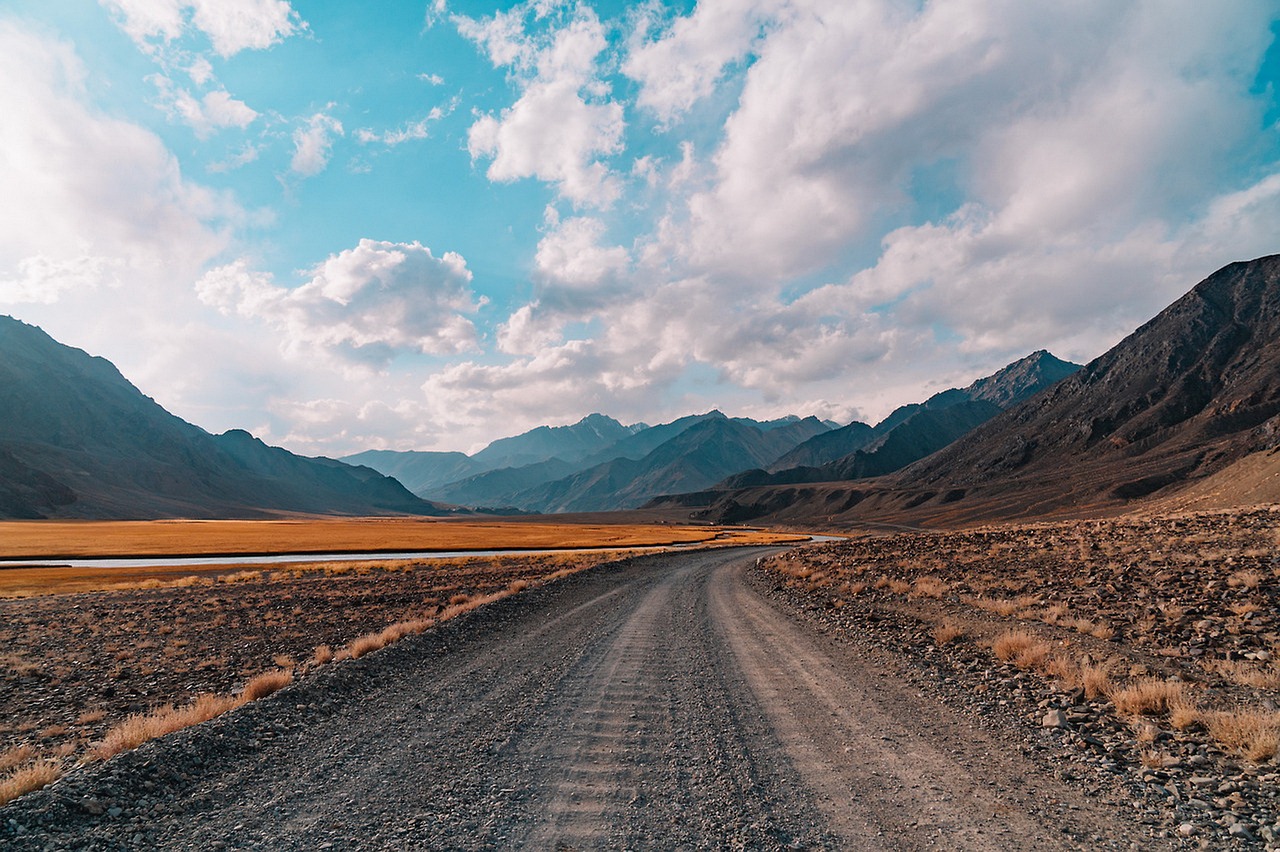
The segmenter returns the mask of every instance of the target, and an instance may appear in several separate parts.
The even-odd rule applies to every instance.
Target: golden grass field
[[[347,552],[527,550],[589,548],[609,550],[696,544],[739,545],[799,542],[806,537],[740,528],[643,524],[628,525],[446,521],[402,518],[357,518],[345,519],[109,521],[0,521],[0,559],[50,560],[95,557],[171,557],[338,553]],[[245,565],[151,567],[147,568],[77,568],[37,565],[0,569],[0,597],[28,597],[36,595],[76,593],[142,583],[168,583],[185,577],[216,577],[242,570]]]

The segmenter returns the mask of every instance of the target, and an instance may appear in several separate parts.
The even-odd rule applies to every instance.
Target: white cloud
[[[149,52],[180,38],[193,28],[208,37],[215,52],[225,58],[247,49],[265,49],[304,29],[305,25],[285,0],[99,0],[114,13],[121,27],[140,48]]]
[[[556,185],[559,194],[579,206],[609,207],[621,194],[621,182],[601,158],[622,151],[625,125],[622,105],[607,98],[608,89],[597,75],[597,59],[607,46],[604,27],[591,9],[577,6],[569,23],[538,40],[526,34],[522,22],[530,7],[523,5],[480,22],[457,17],[460,32],[484,47],[495,67],[510,66],[530,77],[521,81],[521,97],[498,115],[480,115],[469,130],[467,147],[473,159],[491,158],[486,174],[491,181],[506,182],[532,177]]]
[[[159,91],[162,106],[171,117],[179,120],[191,127],[199,138],[206,138],[219,129],[235,127],[243,129],[258,117],[258,113],[242,101],[235,99],[225,89],[218,89],[207,93],[199,100],[189,91],[176,85],[171,79],[162,75],[153,75],[150,79]]]
[[[455,100],[445,107],[433,107],[426,116],[416,121],[408,123],[397,129],[385,131],[380,133],[369,128],[361,128],[355,132],[357,140],[363,144],[379,142],[392,147],[411,141],[423,140],[429,138],[431,125],[451,114],[458,104]]]
[[[296,129],[293,134],[293,140],[295,151],[291,160],[291,170],[306,177],[313,176],[323,171],[329,162],[334,136],[342,136],[344,132],[341,122],[325,113],[316,113],[307,120],[306,126]]]
[[[84,69],[70,44],[41,37],[9,23],[0,22],[0,102],[0,186],[4,187],[5,204],[0,205],[0,279],[7,281],[6,296],[29,301],[38,287],[45,302],[89,287],[129,279],[138,287],[190,273],[226,245],[225,228],[244,213],[225,196],[185,180],[176,159],[155,135],[132,123],[109,117],[87,105],[83,87]]]
[[[35,303],[52,304],[69,292],[84,292],[103,285],[118,286],[120,282],[118,274],[123,266],[121,259],[95,256],[50,257],[45,255],[33,255],[17,261],[15,277],[7,278],[0,274],[0,303]]]
[[[462,257],[451,251],[438,258],[419,243],[391,243],[365,239],[354,248],[332,255],[314,269],[308,281],[297,288],[280,287],[269,274],[253,271],[243,259],[208,271],[195,286],[199,299],[225,313],[260,320],[281,330],[285,349],[291,352],[317,347],[363,363],[385,363],[400,353],[453,354],[476,349],[475,327],[466,316],[479,308],[470,288],[472,275]]]
[[[656,8],[642,9],[621,71],[641,83],[637,104],[653,111],[662,123],[667,123],[687,113],[696,103],[712,94],[726,66],[745,57],[767,21],[784,5],[776,0],[701,0],[690,15],[677,18],[665,28],[660,28]],[[656,28],[659,35],[655,38],[650,37]]]

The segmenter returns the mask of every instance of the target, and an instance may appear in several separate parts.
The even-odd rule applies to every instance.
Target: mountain
[[[639,459],[619,457],[518,495],[514,505],[546,512],[581,512],[636,508],[658,494],[703,489],[724,478],[728,473],[775,458],[801,441],[828,429],[826,425],[812,417],[765,429],[755,422],[728,418],[718,412],[713,412],[661,444]]]
[[[426,492],[434,499],[451,504],[478,507],[520,506],[521,502],[519,495],[528,490],[570,475],[578,471],[582,467],[555,458],[523,466],[486,471]]]
[[[601,497],[610,488],[606,483],[620,477],[628,482],[632,468],[620,461],[639,461],[693,427],[715,420],[732,422],[759,433],[776,433],[770,445],[789,449],[798,441],[828,430],[828,425],[813,418],[802,419],[793,415],[763,422],[745,418],[728,418],[720,411],[714,410],[703,414],[687,416],[666,424],[625,428],[631,431],[609,445],[583,457],[567,460],[558,456],[546,460],[483,471],[452,482],[417,491],[423,497],[452,504],[480,507],[510,506],[539,511],[561,511],[550,507],[572,503],[577,511],[595,511],[614,503]],[[569,483],[547,488],[542,487],[587,471],[593,471]],[[489,446],[509,449],[511,439],[504,439]],[[546,426],[516,438],[532,435],[547,436]],[[593,414],[584,424],[595,418],[617,424],[608,418]],[[607,470],[592,470],[614,462],[620,463]],[[373,459],[374,466],[385,465],[385,460]],[[752,457],[748,454],[742,458],[743,463]]]
[[[1002,518],[1084,514],[1119,509],[1140,498],[1174,502],[1183,491],[1204,499],[1196,505],[1228,506],[1272,490],[1264,482],[1280,468],[1280,255],[1225,266],[1103,355],[1055,385],[991,419],[942,450],[885,478],[861,482],[791,487],[789,493],[772,486],[716,495],[707,516],[717,518],[822,518],[852,523],[871,520],[952,523]]]
[[[170,414],[128,382],[110,362],[59,343],[38,328],[0,316],[0,481],[0,516],[9,517],[147,518],[152,517],[251,517],[283,512],[363,514],[444,514],[449,510],[415,497],[400,484],[368,468],[351,467],[329,459],[308,459],[268,446],[239,430],[216,437]]]
[[[396,479],[412,492],[421,495],[441,486],[474,475],[483,469],[481,465],[462,452],[439,452],[370,450],[341,458],[344,463],[366,466]]]
[[[878,432],[866,423],[854,421],[847,425],[816,435],[784,454],[767,466],[765,470],[773,472],[799,468],[814,468],[829,462],[833,462],[865,447],[877,438]]]
[[[852,480],[886,475],[931,454],[1003,411],[1003,407],[1019,402],[1080,369],[1078,365],[1058,359],[1041,349],[962,389],[951,389],[935,394],[922,403],[901,406],[873,428],[856,421],[841,429],[815,436],[775,461],[767,470],[750,470],[729,478],[718,487],[725,489],[760,486]],[[825,456],[843,445],[855,447],[847,453],[824,463],[784,467],[788,460]]]
[[[470,458],[484,470],[520,466],[555,458],[570,462],[578,460],[612,445],[642,428],[642,424],[630,428],[603,414],[591,414],[573,425],[556,427],[542,426],[516,436],[496,440]]]

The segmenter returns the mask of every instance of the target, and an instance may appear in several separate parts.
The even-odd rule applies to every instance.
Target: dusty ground
[[[1168,848],[1129,817],[1123,801],[1099,795],[1045,771],[970,714],[956,713],[906,680],[894,655],[846,637],[825,636],[804,612],[771,604],[748,574],[762,551],[714,551],[650,556],[575,575],[469,613],[376,654],[326,667],[263,700],[73,774],[0,810],[0,843],[18,849],[571,849],[582,848],[972,850]]]
[[[129,715],[169,703],[183,704],[201,693],[230,693],[262,671],[283,667],[302,674],[316,665],[316,648],[326,645],[335,652],[356,638],[402,621],[438,615],[441,609],[510,588],[513,583],[537,584],[559,574],[617,558],[617,552],[402,562],[331,563],[257,570],[229,570],[174,579],[157,588],[138,588],[0,600],[0,777],[15,759],[58,758],[68,767],[111,727]]]
[[[808,548],[773,560],[766,566],[775,594],[804,606],[811,617],[836,632],[872,640],[910,663],[921,688],[990,719],[1008,719],[1010,736],[1056,772],[1102,788],[1122,787],[1134,801],[1135,815],[1161,832],[1211,846],[1252,842],[1280,849],[1280,776],[1275,755],[1280,739],[1280,646],[1280,553],[1276,538],[1280,514],[1270,508],[1239,512],[994,527],[963,532],[886,535]]]

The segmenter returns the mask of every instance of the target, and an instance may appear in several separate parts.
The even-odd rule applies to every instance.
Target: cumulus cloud
[[[211,91],[198,98],[186,89],[178,86],[168,77],[154,74],[150,79],[157,88],[161,99],[161,105],[171,117],[190,126],[199,138],[206,138],[219,129],[234,127],[244,129],[258,117],[258,113],[242,101],[234,98],[224,88]]]
[[[115,14],[120,26],[139,47],[150,53],[194,30],[201,32],[209,39],[215,52],[225,58],[247,49],[266,49],[306,27],[286,0],[99,0]]]
[[[641,85],[637,103],[655,113],[664,124],[683,116],[699,101],[711,95],[728,65],[745,57],[752,45],[762,34],[762,28],[779,10],[781,4],[773,0],[701,0],[690,15],[663,22],[654,5],[641,9],[622,71]]]
[[[87,105],[83,85],[84,69],[72,46],[37,35],[10,23],[0,22],[0,76],[8,82],[0,91],[0,179],[6,203],[0,206],[0,278],[6,282],[3,292],[7,299],[48,302],[90,287],[113,284],[126,276],[141,283],[192,272],[226,245],[225,226],[243,216],[242,211],[226,197],[184,179],[176,159],[155,135],[132,123],[107,116]]]
[[[461,255],[449,252],[438,258],[421,243],[392,243],[364,239],[355,247],[331,256],[311,271],[311,278],[296,288],[277,285],[270,274],[254,271],[243,259],[208,271],[195,286],[200,300],[226,313],[263,321],[282,331],[285,350],[295,352],[310,347],[334,352],[363,363],[385,363],[400,353],[455,354],[476,348],[475,325],[464,315],[474,313],[479,306],[470,289],[471,273]]]
[[[307,120],[306,125],[295,130],[292,137],[295,149],[291,162],[291,168],[295,173],[308,177],[318,174],[327,167],[330,157],[334,136],[343,136],[344,132],[341,122],[325,113],[316,113]]]
[[[486,175],[492,181],[507,182],[530,177],[556,185],[558,193],[578,206],[609,207],[621,195],[621,182],[601,158],[621,152],[625,124],[622,105],[609,99],[609,88],[597,74],[597,59],[608,45],[603,25],[591,9],[578,5],[566,25],[537,37],[524,32],[524,16],[541,11],[536,5],[524,4],[479,21],[461,17],[455,18],[460,32],[484,48],[495,67],[511,67],[518,74],[521,93],[515,104],[497,114],[480,115],[468,131],[468,149],[473,159],[491,159]]]

